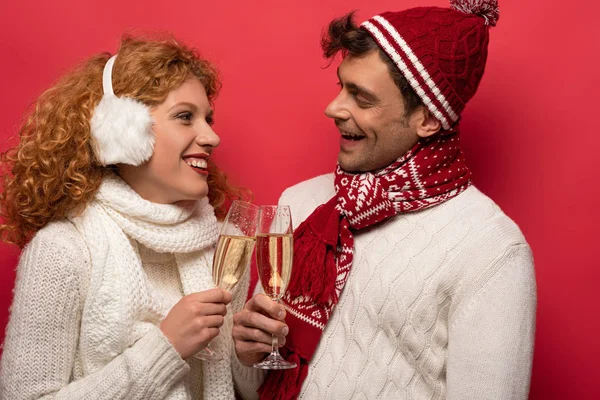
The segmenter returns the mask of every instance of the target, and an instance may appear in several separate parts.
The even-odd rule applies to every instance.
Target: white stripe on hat
[[[458,117],[448,102],[443,94],[439,89],[436,84],[431,78],[429,74],[420,61],[413,52],[409,45],[406,42],[399,34],[395,28],[382,16],[377,15],[372,18],[381,24],[394,39],[413,64],[431,90],[445,110],[449,114],[453,121],[458,120]]]
[[[369,21],[365,21],[360,25],[372,33],[387,53],[405,76],[415,91],[420,97],[429,110],[430,110],[441,123],[445,130],[450,130],[450,125],[446,118],[425,92],[408,67],[404,62],[394,47],[389,42],[378,28]]]

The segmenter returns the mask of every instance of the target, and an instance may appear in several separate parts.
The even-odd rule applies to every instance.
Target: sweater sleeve
[[[532,257],[528,245],[514,245],[497,261],[491,276],[481,288],[465,299],[450,320],[447,371],[447,400],[475,399],[504,400],[526,400],[528,396],[532,363],[535,323],[536,301],[536,288]]]
[[[74,235],[68,238],[51,229],[45,229],[37,234],[24,250],[19,263],[11,312],[4,345],[0,377],[0,399],[154,399],[163,398],[177,381],[190,369],[156,327],[104,367],[78,380],[74,380],[80,322],[84,300],[83,290],[89,267],[89,262],[82,237]]]

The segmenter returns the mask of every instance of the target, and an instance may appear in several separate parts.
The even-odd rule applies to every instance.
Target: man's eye
[[[353,97],[356,102],[357,105],[362,108],[366,108],[370,106],[372,104],[356,94],[353,94]]]
[[[357,103],[366,103],[366,101],[362,98],[358,92],[351,91],[350,94],[354,99]]]

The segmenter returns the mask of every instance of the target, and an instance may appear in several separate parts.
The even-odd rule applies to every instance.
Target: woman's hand
[[[285,322],[285,308],[280,304],[272,300],[264,294],[257,294],[245,304],[243,310],[235,314],[233,318],[234,324],[232,331],[236,353],[241,363],[248,366],[260,361],[271,351],[271,336],[275,335],[279,336],[279,347],[285,345],[285,337],[288,333],[288,328]]]
[[[219,328],[223,325],[226,312],[226,305],[232,301],[232,295],[223,289],[212,289],[205,291],[191,294],[183,297],[169,312],[160,325],[160,329],[183,359],[187,359],[205,347],[215,337],[219,334]]]

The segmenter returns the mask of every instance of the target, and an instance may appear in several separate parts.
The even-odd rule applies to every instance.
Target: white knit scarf
[[[169,311],[162,296],[152,288],[143,269],[137,242],[160,253],[174,253],[185,295],[206,290],[214,287],[208,262],[212,258],[219,231],[214,211],[206,199],[181,205],[168,205],[152,203],[141,198],[133,189],[117,176],[111,174],[105,177],[94,200],[88,206],[82,215],[71,219],[85,238],[91,257],[91,275],[81,322],[80,351],[85,375],[90,374],[107,364],[148,332],[152,326],[157,326]],[[229,339],[219,336],[211,342],[212,349],[226,356],[222,362],[203,362],[203,392],[206,400],[216,393],[224,394],[222,385],[224,374],[231,383],[230,346]],[[182,380],[170,393],[168,399],[188,399],[184,383]],[[233,386],[226,390],[228,398],[234,398]]]

